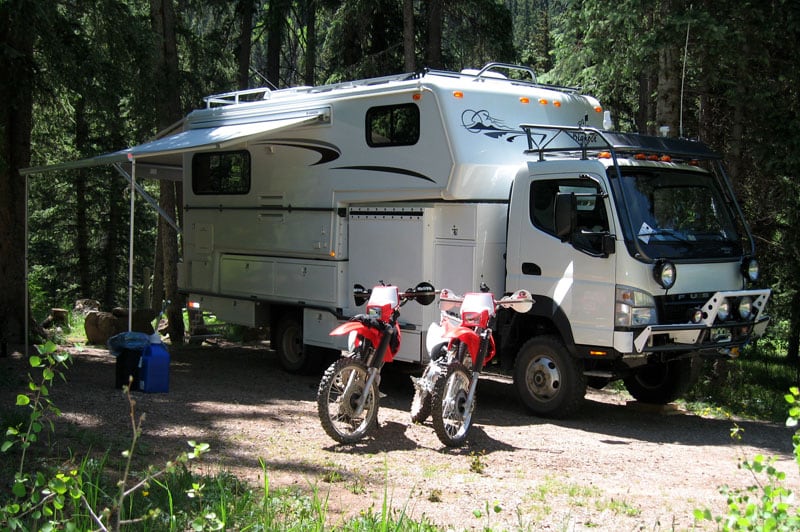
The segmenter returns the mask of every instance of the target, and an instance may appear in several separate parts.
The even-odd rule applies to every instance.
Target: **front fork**
[[[464,405],[465,417],[464,424],[466,425],[470,422],[473,402],[475,397],[479,376],[482,370],[488,351],[490,338],[492,333],[491,329],[488,328],[481,331],[480,336],[480,340],[477,359],[472,374],[469,391]]]
[[[366,404],[367,398],[372,385],[379,376],[382,369],[385,363],[385,354],[389,347],[390,340],[395,333],[395,328],[392,326],[387,326],[379,344],[372,354],[369,360],[366,361],[367,365],[367,378],[364,386],[364,390],[357,402],[354,409],[353,415],[356,417],[360,416]],[[348,385],[348,387],[352,385],[351,381]],[[351,380],[353,379],[353,375],[351,375]]]

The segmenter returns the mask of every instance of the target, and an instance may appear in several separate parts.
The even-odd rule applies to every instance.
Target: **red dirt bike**
[[[396,286],[379,285],[367,290],[358,284],[353,288],[357,307],[367,302],[366,313],[355,316],[331,331],[330,336],[349,334],[347,354],[332,364],[325,372],[320,383],[317,396],[318,413],[323,428],[330,437],[341,443],[353,443],[361,439],[376,425],[380,395],[378,389],[381,370],[386,362],[391,362],[400,348],[401,339],[400,328],[397,322],[401,308],[408,300],[414,300],[423,305],[430,305],[435,300],[435,288],[431,284],[423,282],[401,293]]]
[[[446,289],[440,291],[441,322],[430,325],[427,337],[427,347],[431,358],[421,377],[413,378],[415,390],[411,408],[412,421],[419,424],[431,415],[436,435],[444,445],[453,447],[463,445],[469,432],[476,401],[476,391],[478,379],[485,366],[497,354],[491,327],[498,307],[511,308],[518,312],[524,313],[529,311],[534,302],[527,290],[520,290],[497,301],[484,285],[485,291],[468,293],[461,297]],[[459,316],[451,314],[460,307]]]

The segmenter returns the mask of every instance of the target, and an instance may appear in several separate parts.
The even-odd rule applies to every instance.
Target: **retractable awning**
[[[128,301],[128,331],[132,325],[133,304],[134,222],[134,205],[135,191],[144,197],[176,230],[180,231],[175,223],[144,190],[136,181],[142,178],[179,181],[183,178],[183,154],[192,152],[236,147],[278,131],[314,123],[325,123],[330,121],[330,108],[316,108],[306,110],[255,117],[259,121],[209,127],[193,127],[186,129],[187,121],[183,120],[168,128],[167,132],[184,129],[177,133],[123,150],[85,159],[43,166],[21,169],[20,174],[26,176],[25,235],[26,309],[28,305],[28,254],[27,250],[28,234],[28,176],[55,171],[71,170],[108,165],[113,167],[128,180],[131,186],[130,201],[129,274]],[[25,319],[25,338],[29,336],[28,323]]]
[[[125,165],[136,159],[138,176],[146,178],[181,180],[183,163],[182,154],[190,152],[218,149],[225,149],[243,144],[281,130],[321,121],[325,116],[325,110],[306,111],[300,115],[277,117],[256,122],[190,129],[126,149],[89,158],[50,165],[27,168],[19,172],[24,175],[37,174],[53,171],[78,169],[106,165]]]

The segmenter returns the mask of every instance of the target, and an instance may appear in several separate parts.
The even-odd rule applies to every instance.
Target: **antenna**
[[[685,42],[683,64],[681,80],[680,108],[679,111],[679,138],[684,138],[683,123],[683,112],[684,90],[688,52],[690,28],[691,20],[687,20],[687,25],[686,38]],[[692,6],[691,4],[689,10],[691,13]]]

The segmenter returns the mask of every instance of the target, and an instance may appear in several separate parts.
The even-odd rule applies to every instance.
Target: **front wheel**
[[[466,439],[471,426],[472,413],[475,406],[475,399],[468,405],[467,400],[470,389],[471,377],[469,372],[464,365],[458,362],[452,362],[447,367],[446,371],[438,380],[433,392],[432,405],[432,421],[437,436],[443,444],[453,447],[462,445]]]
[[[325,372],[320,383],[317,396],[318,415],[323,428],[330,437],[341,443],[353,443],[360,440],[376,425],[379,405],[377,379],[373,381],[369,390],[365,390],[368,373],[366,365],[361,361],[351,358],[341,358],[332,364]],[[365,393],[368,393],[363,409],[360,413],[356,413],[357,404]]]
[[[632,375],[623,381],[628,392],[637,400],[644,403],[661,404],[666,404],[683,396],[689,389],[697,377],[697,372],[693,371],[693,365],[699,365],[699,360],[690,358],[666,362],[650,363],[640,368]]]
[[[586,389],[586,378],[577,360],[570,356],[563,344],[557,338],[549,336],[531,338],[522,347],[517,356],[514,373],[514,384],[521,401],[533,414],[553,418],[562,418],[573,414],[579,407],[585,395]]]

